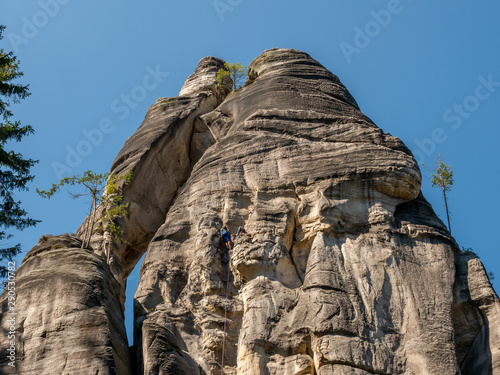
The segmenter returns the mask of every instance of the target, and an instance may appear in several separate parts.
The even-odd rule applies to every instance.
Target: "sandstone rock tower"
[[[223,373],[243,375],[270,374],[302,375],[361,374],[500,374],[500,303],[478,258],[462,252],[420,192],[421,174],[411,152],[399,139],[384,132],[360,111],[355,101],[337,77],[304,52],[272,48],[251,62],[246,86],[226,96],[215,89],[214,78],[223,61],[212,57],[203,58],[176,98],[162,98],[151,106],[141,126],[126,142],[111,167],[111,173],[135,172],[131,183],[123,187],[124,200],[130,203],[129,217],[120,223],[126,237],[126,245],[115,244],[109,265],[103,253],[103,236],[94,234],[90,249],[80,249],[79,238],[64,236],[45,238],[29,252],[17,272],[20,340],[16,374],[220,374],[224,323],[227,322]],[[135,300],[134,348],[128,349],[123,320],[125,280],[146,250]],[[223,224],[234,230],[243,225],[248,233],[235,240],[233,250],[228,254],[218,235]],[[9,373],[2,351],[0,372]],[[1,299],[2,312],[7,312],[7,293]],[[226,321],[226,284],[229,284]],[[8,324],[2,315],[3,335]]]

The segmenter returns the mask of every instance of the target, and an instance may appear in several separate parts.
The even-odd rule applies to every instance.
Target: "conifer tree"
[[[132,170],[122,175],[118,175],[106,173],[99,174],[88,170],[81,176],[77,175],[63,178],[56,184],[52,184],[51,188],[47,190],[36,190],[40,197],[50,199],[62,186],[70,186],[83,187],[83,192],[79,193],[69,193],[74,198],[86,196],[90,197],[90,204],[87,224],[84,233],[82,240],[82,249],[89,246],[92,235],[96,231],[102,233],[106,238],[108,233],[110,238],[105,241],[108,247],[107,252],[107,256],[109,261],[109,240],[114,238],[117,242],[122,243],[122,232],[115,220],[128,214],[128,203],[122,203],[123,196],[120,194],[122,187],[119,187],[119,183],[123,180],[123,186],[127,185],[132,179]],[[97,221],[97,207],[100,203],[103,209],[102,216]]]
[[[0,48],[0,239],[2,246],[7,238],[11,238],[12,234],[5,232],[10,228],[21,230],[34,225],[39,221],[28,217],[28,213],[21,207],[21,202],[14,197],[14,191],[28,191],[27,184],[35,178],[31,173],[31,168],[37,161],[25,158],[22,154],[8,149],[12,141],[19,142],[26,136],[35,132],[30,125],[22,125],[20,121],[12,121],[12,115],[11,104],[15,104],[29,96],[28,86],[13,82],[24,75],[19,69],[19,62],[12,52],[6,52]],[[21,250],[20,243],[16,245],[0,249],[0,278],[7,276],[6,260],[11,261]],[[5,26],[0,25],[0,41]]]
[[[80,193],[69,193],[73,198],[77,198],[85,196],[89,196],[91,198],[89,212],[89,221],[85,229],[84,235],[82,239],[82,248],[88,247],[93,232],[96,219],[96,209],[105,188],[109,173],[98,174],[88,170],[81,176],[77,175],[63,178],[56,184],[52,184],[51,188],[47,190],[42,190],[36,189],[37,193],[43,198],[50,199],[58,190],[64,186],[83,186],[84,191]]]
[[[217,87],[220,91],[223,91],[224,85],[229,79],[232,83],[232,91],[238,89],[244,82],[248,73],[247,67],[241,65],[241,63],[233,63],[235,64],[224,62],[224,68],[219,69],[217,73],[216,79]]]
[[[432,174],[431,182],[433,187],[438,187],[442,189],[445,206],[449,231],[451,235],[451,229],[449,213],[448,202],[446,192],[450,191],[454,181],[453,178],[453,171],[449,165],[446,165],[442,160],[440,155],[438,158],[438,167],[435,174]]]

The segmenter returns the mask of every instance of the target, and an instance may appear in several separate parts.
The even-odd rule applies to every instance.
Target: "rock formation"
[[[15,291],[17,295],[15,300],[16,342],[16,355],[15,368],[9,367],[6,351],[8,321],[11,317],[5,291],[0,302],[2,307],[2,352],[0,358],[0,374],[128,374],[131,365],[120,300],[120,286],[110,271],[105,260],[90,249],[81,249],[81,240],[74,237],[64,236],[43,236],[37,245],[30,250],[16,272]]]
[[[105,261],[103,235],[94,234],[89,249],[80,249],[77,237],[46,237],[30,251],[17,272],[17,290],[19,346],[16,373],[23,374],[221,374],[222,356],[225,374],[251,375],[258,374],[500,374],[500,303],[478,258],[462,252],[420,192],[421,175],[410,150],[397,138],[385,133],[360,111],[354,99],[336,77],[308,55],[296,50],[273,49],[264,52],[249,65],[249,76],[244,87],[227,95],[216,90],[213,78],[225,62],[211,57],[204,58],[176,97],[159,99],[149,110],[142,125],[126,142],[110,169],[117,174],[133,170],[133,182],[123,187],[124,200],[130,203],[129,216],[120,222],[127,244],[113,243],[111,261]],[[134,347],[127,353],[123,322],[124,289],[128,275],[146,250],[134,307]],[[218,236],[224,224],[234,231],[243,225],[248,233],[238,236],[230,253]],[[1,295],[3,335],[6,331],[7,292]],[[0,365],[7,370],[3,351]]]

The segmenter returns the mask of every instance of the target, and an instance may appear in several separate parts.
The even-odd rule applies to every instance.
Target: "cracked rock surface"
[[[116,337],[120,330],[115,318],[121,309],[126,278],[145,251],[134,307],[134,345],[129,358],[120,351],[120,339],[104,347],[116,362],[105,362],[103,373],[174,374],[220,374],[223,356],[225,374],[251,375],[360,374],[500,374],[500,303],[478,258],[462,252],[421,193],[421,175],[415,159],[401,140],[383,131],[361,112],[356,102],[337,77],[304,52],[272,48],[251,62],[246,85],[226,96],[216,91],[213,79],[224,62],[212,57],[203,58],[176,98],[161,98],[150,108],[142,125],[127,141],[111,167],[113,174],[134,170],[132,182],[123,189],[124,200],[130,203],[130,216],[121,222],[127,245],[114,244],[110,264],[99,265],[99,277],[112,278],[105,288],[114,288],[112,300],[104,292],[94,297],[110,312],[100,324]],[[23,263],[20,280],[32,278],[34,261],[43,263],[50,254],[39,243]],[[248,233],[238,236],[230,253],[218,235],[225,224],[233,233],[242,225]],[[91,242],[93,252],[82,249],[80,256],[103,259],[103,238],[96,233]],[[21,302],[28,306],[60,304],[58,299],[32,293]],[[56,361],[61,344],[44,348],[44,361]],[[75,374],[81,374],[89,355],[71,359]],[[23,374],[45,373],[45,362],[33,362]],[[67,292],[87,301],[89,288],[72,288]],[[21,336],[30,340],[39,333],[33,325],[26,325]],[[61,327],[57,335],[70,338],[76,328],[69,324]],[[98,329],[83,319],[87,334],[94,337]],[[84,353],[90,346],[79,342],[73,350]],[[56,286],[56,279],[44,275],[48,287]],[[69,243],[57,252],[75,253]],[[36,341],[28,341],[26,353],[32,353]],[[50,324],[47,315],[40,314],[42,325]],[[6,312],[6,293],[0,301]],[[80,305],[90,313],[94,305]],[[48,339],[36,336],[40,345]],[[115,363],[127,369],[118,371]]]
[[[146,373],[159,369],[168,373],[220,373],[224,323],[226,271],[230,266],[228,313],[224,365],[226,374],[456,374],[461,368],[472,375],[481,361],[473,355],[470,369],[465,355],[457,356],[453,311],[457,301],[454,295],[456,244],[420,193],[421,175],[412,154],[400,140],[384,132],[360,111],[354,99],[335,76],[306,54],[295,50],[269,50],[250,63],[250,77],[245,87],[229,95],[215,110],[201,116],[216,141],[197,162],[148,247],[136,296],[136,337],[141,344],[141,369]],[[234,230],[243,225],[248,233],[237,239],[229,255],[219,240],[219,230],[223,224]],[[462,340],[460,351],[485,350],[479,340]],[[475,331],[488,328],[473,298],[467,302],[478,316]],[[158,358],[158,337],[170,337],[168,355]],[[485,285],[489,294],[488,308],[498,309],[498,300],[490,285]],[[494,329],[498,334],[498,318]]]

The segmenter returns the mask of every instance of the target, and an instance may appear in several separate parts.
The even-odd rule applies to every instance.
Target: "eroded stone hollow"
[[[127,141],[112,166],[111,173],[135,172],[132,182],[123,188],[124,200],[130,203],[129,217],[121,222],[127,245],[114,244],[109,265],[106,261],[102,236],[95,234],[89,250],[76,250],[75,239],[56,238],[50,247],[40,244],[30,251],[18,272],[19,285],[27,285],[19,295],[20,305],[30,309],[44,308],[35,321],[30,314],[20,315],[24,342],[18,370],[21,374],[48,373],[54,361],[65,358],[60,374],[221,374],[225,322],[224,373],[243,375],[266,374],[500,374],[500,303],[478,258],[462,252],[420,192],[421,173],[410,151],[398,138],[384,132],[359,110],[358,105],[338,78],[304,52],[272,48],[251,62],[245,86],[227,95],[215,88],[214,77],[225,62],[211,57],[203,58],[176,98],[162,98],[151,106],[142,125]],[[123,306],[126,278],[146,250],[134,307],[134,346],[129,354],[124,348]],[[70,308],[48,292],[63,276],[56,258],[68,256],[67,269],[75,268],[69,293],[78,303]],[[99,324],[84,324],[87,336],[101,339],[71,346],[63,345],[84,328],[74,322],[96,313],[103,314]],[[220,229],[224,224],[234,231],[242,225],[247,233],[238,237],[229,253],[220,239]],[[6,311],[6,293],[2,295],[2,312]],[[80,260],[88,265],[78,273]],[[54,324],[54,308],[60,323]]]

